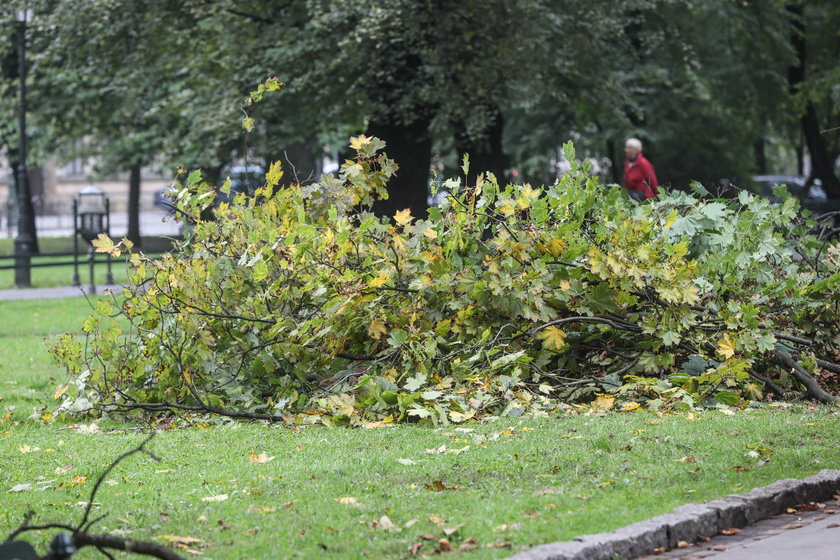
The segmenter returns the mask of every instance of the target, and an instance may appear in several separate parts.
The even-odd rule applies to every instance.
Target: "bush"
[[[280,164],[271,165],[264,187],[216,207],[214,222],[200,219],[212,207],[215,189],[194,172],[176,194],[179,215],[196,226],[188,239],[158,260],[131,252],[132,276],[122,298],[97,303],[97,312],[84,323],[84,341],[65,334],[54,345],[54,353],[77,378],[78,391],[64,402],[67,409],[187,409],[300,422],[349,423],[419,421],[441,423],[551,409],[564,403],[586,403],[601,408],[687,409],[761,399],[767,389],[780,394],[800,383],[821,400],[834,400],[814,380],[839,360],[840,249],[808,236],[796,200],[783,193],[779,206],[742,191],[735,200],[700,200],[709,194],[696,184],[693,195],[675,191],[643,205],[632,202],[620,188],[601,186],[580,163],[553,186],[499,185],[494,177],[480,177],[475,186],[445,181],[449,196],[422,221],[404,211],[379,220],[367,210],[398,167],[382,153],[380,140],[363,136],[351,141],[358,157],[344,164],[338,177],[325,176],[317,183],[280,189]],[[125,247],[102,237],[96,249],[118,255]],[[566,159],[575,162],[573,147],[566,146]]]

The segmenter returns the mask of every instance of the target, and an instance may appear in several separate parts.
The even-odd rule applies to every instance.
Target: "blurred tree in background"
[[[821,132],[840,125],[840,7],[832,0],[744,2],[724,0],[517,0],[360,0],[352,3],[335,0],[31,0],[37,14],[30,33],[32,100],[30,108],[37,154],[75,155],[73,139],[85,138],[85,154],[96,156],[103,171],[129,171],[133,201],[139,194],[139,168],[157,160],[168,166],[201,167],[211,179],[235,159],[285,160],[289,178],[316,175],[323,155],[343,150],[348,135],[363,131],[383,138],[401,169],[379,211],[388,215],[408,206],[416,216],[424,215],[430,169],[457,174],[461,154],[470,153],[470,173],[489,171],[503,177],[515,169],[523,180],[553,181],[563,141],[574,138],[580,152],[611,163],[612,180],[619,180],[623,140],[631,135],[642,137],[663,181],[680,187],[695,179],[714,184],[725,177],[747,187],[752,173],[804,171],[805,153],[831,197],[840,198],[835,163],[840,152],[840,132]],[[243,97],[269,76],[277,76],[287,85],[282,95],[269,98],[251,110],[256,129],[245,136],[239,126]],[[0,144],[14,146],[14,82],[4,61],[0,98]],[[20,2],[12,0],[0,8],[0,60],[14,56],[12,11]]]

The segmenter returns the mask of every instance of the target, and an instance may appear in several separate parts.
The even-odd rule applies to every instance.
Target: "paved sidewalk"
[[[89,294],[89,285],[71,286],[40,288],[30,288],[10,289],[0,290],[0,301],[30,300],[39,299],[53,299],[82,296]],[[98,295],[106,294],[106,290],[113,291],[118,291],[122,289],[119,285],[97,285],[95,292]]]
[[[840,508],[832,500],[827,507],[814,511],[778,515],[758,522],[731,536],[717,536],[708,542],[645,557],[640,560],[699,560],[703,559],[718,560],[789,560],[795,558],[806,560],[834,560],[840,557]]]

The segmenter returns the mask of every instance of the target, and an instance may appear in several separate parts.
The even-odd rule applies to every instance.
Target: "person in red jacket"
[[[639,201],[652,198],[658,194],[658,182],[653,165],[642,155],[642,142],[636,138],[631,138],[626,141],[625,148],[627,158],[624,164],[623,186],[634,199]]]

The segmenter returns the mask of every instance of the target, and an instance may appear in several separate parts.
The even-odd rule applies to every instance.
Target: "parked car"
[[[808,189],[807,193],[803,192],[808,179],[800,176],[778,175],[761,175],[752,177],[761,195],[776,203],[781,202],[773,193],[773,186],[778,185],[785,185],[789,192],[800,200],[802,208],[810,210],[813,217],[817,218],[830,212],[840,212],[840,200],[829,200],[820,180],[816,178],[813,183]],[[840,213],[832,219],[824,218],[832,223],[824,224],[834,228],[840,228]]]
[[[761,175],[752,177],[757,186],[759,194],[768,198],[775,202],[779,202],[778,198],[773,194],[773,187],[777,185],[784,185],[792,195],[800,199],[803,203],[810,202],[821,202],[827,200],[827,196],[819,179],[815,179],[808,191],[804,196],[802,192],[807,182],[807,177],[784,175]]]
[[[258,165],[251,165],[247,166],[233,166],[225,169],[222,173],[218,184],[219,188],[229,176],[231,180],[231,189],[229,195],[217,190],[216,202],[217,207],[222,202],[230,202],[237,193],[250,193],[263,184],[265,175],[265,171],[263,167]],[[155,190],[153,205],[168,211],[172,211],[173,199],[168,195],[171,185]]]
[[[167,211],[171,211],[173,209],[171,207],[173,203],[172,199],[169,197],[168,192],[172,185],[167,186],[162,188],[155,191],[154,196],[154,206],[163,209]]]

